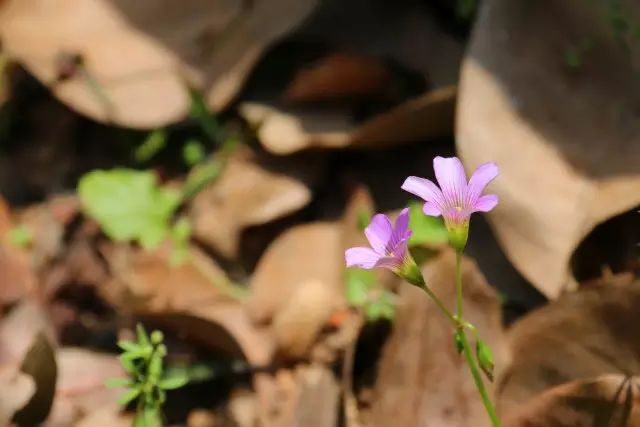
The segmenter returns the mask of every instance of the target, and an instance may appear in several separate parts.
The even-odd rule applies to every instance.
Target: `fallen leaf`
[[[3,40],[3,49],[42,81],[51,86],[57,97],[77,110],[95,119],[130,127],[155,128],[184,118],[189,108],[187,82],[202,86],[210,106],[217,110],[225,106],[240,88],[246,76],[265,48],[293,28],[311,12],[316,2],[312,0],[259,1],[249,4],[227,0],[215,1],[192,0],[178,4],[171,1],[137,1],[133,3],[115,0],[43,2],[39,0],[7,0],[0,8],[0,35]]]
[[[56,397],[49,417],[47,421],[47,427],[73,425],[98,409],[114,404],[125,389],[119,388],[110,388],[105,386],[106,380],[114,378],[122,378],[126,376],[116,355],[95,352],[80,348],[62,348],[57,352],[56,357],[58,369],[58,380],[56,386]]]
[[[80,421],[73,426],[76,427],[130,427],[133,422],[133,416],[130,414],[123,414],[121,408],[117,403],[113,402],[90,413]],[[45,426],[48,427],[59,427],[57,426]]]
[[[304,427],[308,426],[327,427],[334,427],[338,421],[339,387],[331,370],[324,366],[312,364],[313,365],[299,365],[293,370],[281,370],[265,379],[273,390],[267,401],[263,401],[258,414],[261,425],[283,427]]]
[[[513,354],[517,356],[498,379],[498,410],[505,419],[519,412],[523,405],[535,396],[553,387],[576,380],[585,380],[607,374],[619,374],[632,375],[640,373],[640,340],[634,330],[627,325],[640,321],[640,283],[626,286],[602,286],[585,289],[563,296],[555,302],[533,311],[515,323],[508,332],[508,340]]]
[[[296,211],[308,204],[311,199],[311,187],[319,176],[321,163],[317,157],[304,156],[289,158],[273,158],[247,149],[238,151],[228,162],[221,176],[198,194],[191,204],[190,213],[194,228],[194,236],[213,248],[225,257],[233,258],[238,254],[241,232],[249,226],[264,224]]]
[[[251,281],[251,291],[247,303],[248,311],[257,322],[263,323],[275,318],[281,310],[296,310],[288,307],[292,304],[299,287],[309,282],[321,283],[329,293],[334,296],[330,299],[335,309],[344,304],[344,293],[342,276],[343,262],[341,251],[341,230],[337,224],[317,222],[295,226],[287,230],[274,241],[259,261]],[[296,304],[313,304],[313,297],[303,303],[299,300],[305,296],[298,294]],[[317,331],[317,325],[304,325],[310,330]],[[327,307],[321,307],[323,312]]]
[[[474,427],[489,426],[489,421],[463,357],[459,355],[455,347],[451,325],[422,290],[404,283],[400,288],[398,307],[391,335],[385,347],[380,361],[373,405],[373,417],[378,425],[429,425],[469,427],[469,420],[473,420]],[[465,317],[476,326],[482,339],[490,345],[493,350],[497,372],[501,373],[510,356],[503,335],[499,302],[495,292],[488,285],[474,263],[465,258],[463,262],[463,272]],[[453,310],[455,303],[455,256],[452,250],[447,250],[425,266],[423,273],[426,281],[447,307]],[[493,385],[485,380],[489,393],[493,395]]]
[[[284,100],[288,102],[300,102],[319,101],[359,96],[366,96],[381,97],[388,90],[392,79],[390,72],[382,62],[351,52],[336,52],[326,56],[298,72],[283,94]]]
[[[327,286],[325,282],[316,279],[300,282],[284,306],[275,315],[273,319],[274,336],[280,353],[293,358],[300,358],[306,355],[311,348],[312,344],[316,341],[321,330],[328,322],[335,308],[335,290]]]
[[[245,102],[240,105],[240,113],[251,123],[258,128],[257,133],[261,144],[270,152],[280,155],[284,155],[311,148],[383,147],[450,135],[453,128],[453,118],[456,90],[455,86],[446,86],[411,99],[360,124],[356,124],[344,109],[324,110],[314,110],[291,108],[279,108],[273,105],[254,102]]]
[[[506,427],[538,427],[611,426],[640,427],[640,399],[638,395],[638,379],[634,377],[626,377],[622,375],[607,375],[591,379],[574,381],[547,390],[526,403],[515,418],[504,423]]]
[[[462,72],[457,120],[457,141],[460,155],[470,169],[486,161],[496,161],[501,172],[490,190],[500,196],[500,204],[488,216],[508,257],[526,278],[548,297],[555,298],[572,282],[569,260],[577,245],[600,222],[640,204],[640,176],[637,166],[640,162],[640,81],[637,77],[639,53],[637,49],[626,49],[614,38],[612,29],[599,6],[587,7],[580,1],[557,2],[543,1],[533,3],[492,0],[483,3]],[[565,64],[565,49],[586,39],[594,40],[592,48],[585,52],[583,64],[575,68]],[[637,2],[621,2],[626,18],[639,20],[640,12]]]

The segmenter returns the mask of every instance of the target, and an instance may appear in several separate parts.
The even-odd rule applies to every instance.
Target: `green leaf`
[[[81,178],[78,189],[85,213],[97,221],[108,236],[117,241],[137,241],[147,249],[155,248],[164,240],[169,230],[169,222],[180,202],[180,196],[177,192],[159,187],[153,173],[126,169],[115,169],[108,171],[98,170],[90,172]]]
[[[136,334],[138,342],[141,345],[147,346],[151,346],[151,341],[147,333],[142,324],[138,323],[136,326]]]
[[[362,307],[367,301],[370,290],[375,286],[376,280],[376,276],[374,272],[369,270],[351,268],[346,270],[345,274],[346,290],[346,299],[349,304],[354,307]]]
[[[183,147],[182,155],[184,161],[189,167],[201,162],[205,156],[205,150],[203,145],[200,141],[196,140],[189,140]]]
[[[164,129],[157,129],[150,133],[140,146],[135,150],[134,155],[136,162],[141,163],[147,162],[166,146],[167,138],[166,133]]]
[[[117,344],[119,348],[126,352],[130,352],[134,353],[136,352],[140,352],[143,348],[142,346],[136,343],[130,341],[124,340],[120,340]]]
[[[29,228],[23,225],[19,225],[12,228],[9,232],[9,239],[10,243],[16,246],[21,247],[25,247],[30,245],[33,239],[33,236]]]
[[[480,339],[478,339],[476,345],[476,356],[480,367],[490,381],[493,381],[493,376],[494,364],[492,352],[489,346]]]
[[[410,211],[410,217],[409,226],[413,233],[409,241],[409,246],[416,246],[444,244],[448,242],[448,233],[444,224],[441,218],[428,216],[422,212],[422,204],[414,201],[410,203],[409,207]]]
[[[183,376],[175,376],[163,379],[159,382],[158,387],[165,390],[172,390],[183,387],[185,385],[189,382],[189,378],[185,375]]]
[[[110,378],[105,381],[105,386],[108,388],[117,388],[130,387],[133,383],[131,379],[125,378]]]
[[[122,395],[118,398],[117,403],[120,405],[126,405],[131,402],[138,397],[141,393],[141,389],[137,388],[134,388],[129,390]]]

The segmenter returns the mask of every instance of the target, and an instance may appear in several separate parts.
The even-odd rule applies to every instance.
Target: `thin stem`
[[[476,387],[480,394],[487,413],[491,421],[493,427],[500,427],[500,422],[497,415],[488,393],[482,380],[481,374],[474,357],[464,329],[461,329],[459,333],[460,335],[464,355],[473,377]]]
[[[463,295],[462,272],[461,263],[462,255],[462,251],[456,251],[456,279],[457,299],[456,310],[457,318],[461,320],[463,319]]]
[[[465,328],[462,319],[463,311],[462,288],[462,269],[461,265],[462,255],[462,251],[456,251],[456,277],[457,299],[457,318],[462,322],[457,330],[460,337],[464,355],[475,383],[493,427],[500,427],[500,423],[495,410],[488,393],[482,380],[481,374],[475,359],[467,337]]]

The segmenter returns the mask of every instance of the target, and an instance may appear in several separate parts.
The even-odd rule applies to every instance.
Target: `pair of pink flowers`
[[[434,171],[439,187],[428,179],[411,176],[406,179],[401,188],[425,200],[423,211],[426,215],[443,217],[453,245],[465,247],[470,216],[475,212],[488,212],[498,204],[498,197],[492,194],[484,195],[482,194],[487,185],[498,175],[498,169],[495,163],[485,163],[474,172],[468,182],[461,161],[456,157],[447,158],[437,157],[433,160]],[[409,227],[409,211],[405,208],[401,212],[393,225],[386,215],[380,214],[375,215],[364,233],[372,247],[357,247],[348,249],[345,254],[347,266],[369,269],[380,267],[396,270],[401,268],[406,258],[408,241],[412,233]]]

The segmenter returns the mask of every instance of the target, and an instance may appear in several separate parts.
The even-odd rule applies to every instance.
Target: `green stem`
[[[445,316],[451,322],[453,327],[456,328],[458,327],[459,323],[456,319],[433,292],[426,284],[420,287],[428,294],[428,296],[432,299],[436,305]]]
[[[462,272],[461,263],[462,255],[462,251],[456,251],[456,287],[457,291],[456,306],[456,310],[457,318],[461,320],[463,319],[463,295]]]
[[[481,374],[477,364],[466,334],[465,328],[462,324],[457,330],[460,337],[464,355],[475,383],[493,427],[500,427],[500,423],[495,410],[488,393],[482,380]],[[462,255],[462,251],[456,251],[456,277],[457,299],[457,319],[462,320],[463,311],[462,288],[462,269],[461,265]]]

